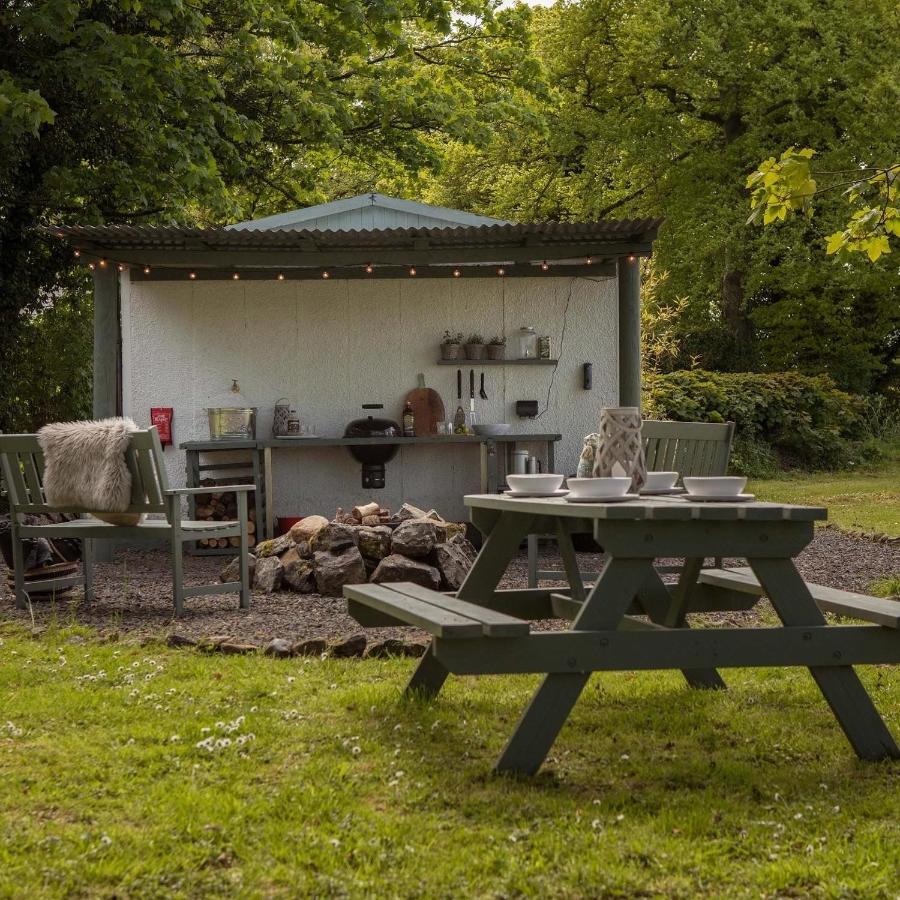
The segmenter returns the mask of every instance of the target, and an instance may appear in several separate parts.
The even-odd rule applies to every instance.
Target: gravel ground
[[[180,620],[173,619],[168,554],[161,551],[120,551],[113,563],[96,565],[95,601],[89,609],[77,600],[33,603],[35,626],[42,627],[54,619],[60,623],[77,622],[136,638],[164,636],[173,631],[194,637],[226,634],[239,641],[261,644],[275,636],[295,640],[313,637],[335,638],[362,629],[347,614],[343,599],[281,592],[270,595],[254,591],[251,611],[237,610],[237,595],[206,596],[187,599],[188,613]],[[815,539],[796,561],[801,574],[812,582],[863,592],[874,579],[900,573],[900,546],[880,543],[825,528],[817,529]],[[185,571],[188,583],[202,583],[215,580],[224,557],[186,557]],[[15,609],[12,592],[4,586],[0,595],[0,620],[31,622],[30,612]],[[512,562],[501,587],[523,587],[526,583],[526,560],[523,552]],[[376,629],[370,631],[371,638],[415,636],[415,628]],[[723,614],[711,617],[716,623],[754,620],[759,612]],[[555,553],[545,553],[541,567],[560,565]],[[582,570],[590,570],[597,558],[581,554]],[[559,627],[562,623],[546,622],[536,626],[543,628]],[[740,566],[744,561],[730,560],[726,563]]]

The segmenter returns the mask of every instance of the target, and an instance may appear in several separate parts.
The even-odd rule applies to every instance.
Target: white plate
[[[539,498],[562,497],[568,495],[569,491],[565,489],[561,489],[551,492],[517,492],[510,490],[504,491],[505,496],[515,498]]]
[[[574,497],[570,495],[565,498],[567,502],[589,504],[587,503],[600,504],[612,503],[639,499],[640,495],[636,493],[627,493],[623,495],[612,495],[604,497],[591,497],[587,498],[581,497]]]
[[[641,488],[640,492],[640,496],[653,496],[676,495],[680,495],[685,493],[685,489],[682,487],[672,487],[674,488],[650,490]]]
[[[756,499],[754,494],[744,493],[733,495],[695,495],[687,493],[683,495],[683,499],[692,502],[748,502]]]

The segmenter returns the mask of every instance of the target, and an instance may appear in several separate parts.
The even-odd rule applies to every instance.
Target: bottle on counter
[[[404,437],[415,437],[415,428],[414,413],[410,403],[408,401],[405,405],[402,416],[402,433]]]

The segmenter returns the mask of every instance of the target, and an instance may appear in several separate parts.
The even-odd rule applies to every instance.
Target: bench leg
[[[433,646],[429,646],[419,663],[405,690],[407,696],[414,695],[424,699],[429,699],[437,695],[449,674],[448,670],[437,659],[433,653]]]
[[[24,564],[24,555],[22,542],[16,526],[16,513],[11,513],[11,537],[14,575],[14,584],[15,606],[19,609],[27,609],[29,602],[28,594],[25,589]]]
[[[250,609],[251,599],[249,576],[249,554],[247,521],[248,507],[248,501],[246,492],[238,491],[237,495],[239,520],[241,525],[239,551],[239,568],[241,585],[239,599],[239,609]],[[259,482],[257,481],[257,489],[256,496],[259,497]]]
[[[538,585],[538,579],[537,575],[538,567],[538,535],[530,534],[527,539],[528,564],[527,573],[527,586],[535,589]]]
[[[93,602],[94,598],[93,583],[93,570],[94,552],[93,541],[86,538],[82,540],[82,570],[84,581],[84,597],[85,603],[89,604]]]
[[[810,672],[854,750],[859,758],[872,761],[888,758],[900,758],[900,750],[852,666],[824,667],[810,667]],[[825,625],[825,619],[791,560],[770,558],[748,560],[783,624],[788,626]]]

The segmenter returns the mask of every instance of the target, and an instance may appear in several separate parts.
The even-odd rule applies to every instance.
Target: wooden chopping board
[[[418,379],[419,386],[408,393],[405,398],[405,403],[409,403],[413,411],[415,435],[420,438],[437,434],[437,423],[446,420],[446,413],[444,404],[438,392],[425,386],[424,374],[419,374]]]

